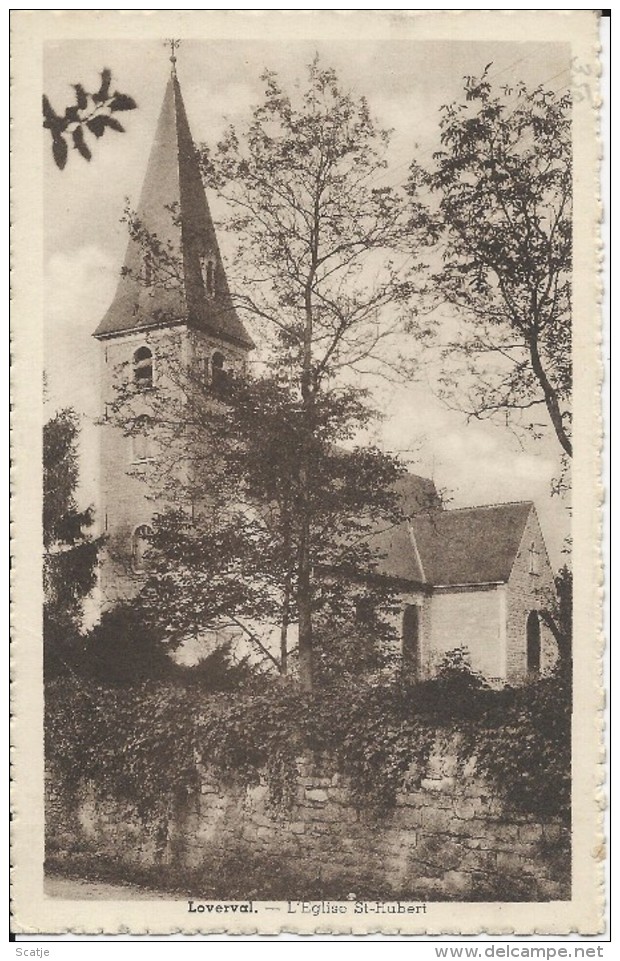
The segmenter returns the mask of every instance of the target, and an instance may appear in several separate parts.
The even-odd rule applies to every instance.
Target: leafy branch
[[[101,85],[96,93],[88,93],[81,84],[73,84],[76,102],[66,108],[63,116],[56,113],[47,96],[43,94],[43,127],[50,131],[52,139],[52,154],[57,167],[62,170],[66,165],[68,157],[68,145],[67,138],[70,137],[74,147],[87,162],[91,160],[92,152],[85,136],[85,131],[91,134],[97,139],[101,138],[107,129],[122,133],[126,129],[113,114],[135,109],[137,105],[133,98],[116,90],[110,94],[111,80],[111,71],[105,67],[101,73]]]

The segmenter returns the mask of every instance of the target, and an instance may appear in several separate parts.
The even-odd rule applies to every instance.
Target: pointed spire
[[[211,214],[202,183],[198,161],[177,76],[175,51],[179,41],[170,41],[172,72],[167,86],[137,211],[137,219],[161,252],[151,267],[144,245],[132,237],[128,244],[122,273],[113,302],[94,334],[97,338],[114,336],[131,330],[180,323],[185,323],[247,348],[254,346],[233,306]],[[166,272],[164,262],[172,268]]]

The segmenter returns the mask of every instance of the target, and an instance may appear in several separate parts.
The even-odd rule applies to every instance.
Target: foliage
[[[80,632],[84,601],[95,585],[97,557],[102,543],[101,538],[92,538],[87,532],[93,523],[93,512],[91,507],[84,511],[78,511],[75,496],[78,479],[78,453],[79,422],[74,410],[66,409],[59,412],[43,426],[43,523],[44,559],[44,649],[46,677],[67,669],[71,662],[72,650]]]
[[[227,224],[238,244],[235,303],[251,317],[272,349],[272,372],[298,396],[297,495],[298,542],[295,570],[299,636],[299,669],[304,686],[313,685],[313,591],[315,580],[313,527],[318,500],[314,491],[316,439],[320,432],[322,394],[332,389],[344,373],[393,372],[398,357],[387,346],[403,326],[403,306],[414,288],[411,258],[394,261],[394,250],[404,238],[405,218],[402,202],[393,188],[375,186],[376,178],[385,168],[389,134],[376,125],[363,98],[357,100],[342,88],[334,71],[322,68],[317,57],[309,67],[307,88],[290,97],[273,72],[264,72],[265,95],[243,132],[231,127],[213,155],[204,149],[202,159],[206,182],[218,187],[232,212]]]
[[[163,632],[171,645],[177,644],[187,637],[207,630],[244,629],[245,620],[255,617],[269,618],[278,600],[273,597],[274,572],[269,570],[268,560],[272,555],[270,534],[260,523],[247,520],[241,513],[235,513],[216,527],[206,526],[179,509],[159,517],[154,520],[148,571],[145,583],[136,600],[145,621]],[[252,629],[247,627],[246,635],[253,639]]]
[[[313,630],[324,549],[337,547],[351,568],[360,565],[363,531],[354,536],[352,519],[357,509],[362,527],[383,511],[381,481],[398,472],[394,463],[377,451],[359,449],[346,455],[337,446],[369,422],[365,393],[351,384],[367,372],[390,377],[402,371],[395,336],[404,329],[406,302],[416,285],[410,252],[395,253],[404,240],[408,220],[402,199],[393,188],[376,186],[376,177],[385,171],[389,134],[374,122],[366,102],[343,90],[333,69],[324,69],[316,59],[309,67],[307,87],[290,97],[272,71],[263,74],[264,97],[242,131],[230,127],[214,154],[203,148],[200,158],[206,183],[218,189],[231,214],[226,223],[237,243],[233,297],[235,307],[250,317],[262,343],[265,379],[219,389],[231,413],[226,425],[236,439],[236,464],[220,450],[214,459],[213,385],[202,381],[208,401],[193,419],[188,410],[195,403],[185,389],[182,415],[176,419],[168,404],[162,418],[150,415],[150,424],[167,423],[175,441],[162,472],[173,499],[191,501],[192,517],[201,501],[213,508],[213,467],[229,464],[222,477],[239,479],[236,491],[227,491],[226,504],[242,502],[225,540],[243,542],[246,571],[262,583],[260,605],[280,607],[280,670],[286,672],[288,626],[295,617],[299,631],[298,666],[305,687],[313,682]],[[165,290],[179,286],[185,269],[176,251],[155,234],[130,210],[124,217],[148,267],[135,280]],[[260,599],[245,583],[234,616]],[[191,479],[172,490],[190,449],[192,453]],[[189,583],[187,567],[176,580],[171,567],[167,587]],[[127,425],[133,416],[118,402],[118,419]],[[204,613],[203,596],[194,592],[196,613]],[[263,570],[252,570],[251,557],[263,557]],[[230,453],[230,433],[219,437]],[[176,223],[180,213],[172,206],[168,211]],[[242,563],[228,554],[233,569]],[[142,475],[153,483],[151,469]]]
[[[223,643],[210,652],[189,663],[173,656],[175,652],[164,632],[151,620],[146,619],[141,604],[133,600],[121,603],[111,610],[104,612],[99,622],[84,636],[74,640],[65,653],[74,681],[80,679],[97,685],[130,687],[137,684],[168,681],[181,687],[207,691],[239,690],[260,683],[261,673],[245,659],[239,659],[233,655],[230,645]]]
[[[533,418],[538,409],[545,408],[563,452],[570,456],[571,331],[570,278],[572,259],[571,187],[572,183],[570,97],[540,87],[530,91],[522,84],[493,91],[486,68],[481,78],[466,77],[464,101],[442,107],[441,148],[434,156],[434,165],[430,170],[413,163],[408,189],[411,198],[414,239],[431,245],[442,260],[429,285],[435,292],[434,308],[446,303],[456,309],[455,335],[443,347],[442,394],[451,404],[477,418],[494,417],[537,433],[541,427]],[[431,193],[430,207],[424,191]]]
[[[471,710],[476,717],[489,695],[489,686],[484,676],[472,668],[469,653],[466,647],[460,646],[445,653],[438,665],[436,676],[430,683],[431,696],[436,687],[440,689],[445,703],[445,709],[448,715],[457,718],[465,719]]]
[[[101,684],[127,684],[174,677],[175,665],[167,653],[162,634],[145,622],[138,607],[129,601],[103,613],[100,621],[83,640],[74,668],[77,674]]]
[[[395,674],[398,662],[398,629],[400,608],[393,587],[388,583],[377,582],[369,587],[368,582],[357,582],[337,575],[324,583],[318,597],[315,622],[315,678],[317,685],[332,685],[337,682],[356,681],[374,676],[385,679]]]
[[[403,785],[424,776],[426,762],[438,736],[444,735],[460,745],[461,761],[475,755],[479,771],[494,783],[508,806],[544,817],[570,814],[570,689],[565,676],[549,677],[520,689],[491,690],[467,670],[461,653],[449,658],[437,678],[416,685],[399,678],[388,683],[349,681],[304,692],[297,684],[279,682],[231,694],[206,694],[168,684],[151,682],[131,688],[114,688],[63,681],[51,686],[47,702],[47,757],[66,784],[76,786],[81,778],[92,779],[101,795],[132,802],[147,820],[155,811],[165,822],[176,799],[195,788],[197,758],[222,778],[250,786],[266,776],[273,808],[285,813],[295,801],[298,757],[309,754],[328,757],[349,777],[354,798],[369,816],[388,813]]]
[[[558,572],[554,580],[556,589],[545,598],[546,603],[540,614],[541,618],[551,631],[557,644],[560,658],[560,667],[570,676],[572,669],[572,646],[573,580],[572,570],[565,564]]]
[[[499,736],[482,738],[477,747],[478,768],[498,785],[515,808],[526,811],[534,811],[541,819],[559,814],[568,819],[570,815],[571,785],[571,739],[572,687],[568,673],[561,668],[552,676],[543,678],[528,686],[499,693],[493,713],[501,709],[502,713]]]
[[[73,146],[86,161],[91,161],[92,152],[84,134],[89,133],[97,139],[101,138],[108,129],[123,133],[125,128],[113,114],[135,109],[137,105],[131,96],[115,91],[110,94],[111,80],[111,71],[106,68],[101,72],[101,83],[97,93],[88,93],[81,84],[74,84],[75,104],[68,106],[63,115],[56,114],[47,96],[43,95],[43,127],[49,130],[52,138],[52,152],[54,161],[59,169],[64,169],[68,158],[68,144],[65,137],[70,135]]]
[[[414,289],[411,267],[393,260],[394,250],[403,239],[406,222],[402,201],[394,188],[375,186],[387,166],[386,155],[390,134],[376,124],[363,97],[358,100],[342,87],[334,70],[321,67],[318,57],[309,65],[307,86],[289,94],[272,71],[263,72],[264,101],[254,108],[251,121],[241,130],[231,126],[213,154],[204,148],[202,158],[206,183],[217,188],[232,209],[227,225],[238,245],[236,299],[239,307],[273,336],[298,385],[307,377],[309,390],[318,388],[323,377],[350,365],[363,367],[398,330],[398,309]],[[378,325],[379,312],[394,307],[385,316],[385,323]]]
[[[175,798],[186,795],[197,786],[195,756],[195,699],[179,685],[149,682],[131,687],[90,684],[80,679],[55,680],[46,687],[45,718],[46,755],[67,794],[75,792],[82,781],[91,783],[99,798],[115,797],[132,804],[145,822],[151,821],[159,828],[166,825],[170,807]]]
[[[186,688],[204,692],[238,691],[242,690],[251,691],[259,690],[265,685],[265,678],[261,671],[252,664],[248,657],[238,658],[234,656],[231,645],[224,643],[192,665],[178,664],[176,673]]]
[[[379,559],[372,535],[401,521],[404,516],[394,486],[405,470],[397,459],[371,447],[343,448],[373,417],[361,393],[349,388],[324,388],[314,403],[314,430],[308,439],[302,398],[294,387],[269,376],[256,378],[228,373],[224,391],[176,369],[170,361],[179,393],[155,392],[146,399],[125,382],[114,404],[116,422],[128,433],[147,429],[157,439],[158,457],[140,472],[153,494],[170,503],[175,497],[192,501],[192,510],[179,506],[157,516],[153,521],[148,576],[138,599],[145,621],[164,631],[172,643],[191,633],[232,628],[246,637],[282,673],[288,673],[289,627],[299,616],[298,558],[304,536],[314,574],[309,592],[312,614],[326,622],[344,621],[364,592],[361,580],[374,570]],[[375,587],[376,613],[372,637],[387,629],[385,618],[393,601],[393,590],[386,584]],[[274,630],[280,631],[280,656],[276,658],[267,641]],[[305,495],[310,494],[310,525],[304,523],[302,506]],[[302,476],[302,451],[309,451],[311,469]]]

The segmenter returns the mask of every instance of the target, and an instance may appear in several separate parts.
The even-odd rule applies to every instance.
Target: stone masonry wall
[[[169,436],[158,437],[156,429],[150,433],[151,448],[147,459],[137,460],[131,438],[114,421],[114,404],[119,402],[119,389],[133,378],[133,355],[139,347],[148,347],[152,353],[154,390],[180,403],[184,402],[184,387],[178,383],[179,374],[185,370],[196,383],[209,376],[211,358],[216,349],[223,353],[225,370],[240,369],[247,354],[244,350],[179,324],[168,328],[145,330],[111,338],[101,343],[101,405],[102,421],[99,432],[100,454],[100,500],[98,510],[108,542],[101,569],[99,586],[104,608],[111,606],[115,601],[134,597],[143,582],[131,569],[131,538],[136,526],[150,523],[155,512],[169,506],[162,500],[155,500],[158,472],[171,454],[168,448]],[[124,408],[126,416],[153,415],[152,394],[147,389]],[[174,476],[183,486],[189,461],[179,456]]]
[[[210,771],[203,771],[200,794],[190,799],[170,822],[165,847],[139,823],[131,809],[115,804],[100,806],[86,790],[72,816],[53,794],[46,809],[48,835],[56,856],[64,850],[69,864],[71,846],[137,867],[173,864],[186,870],[189,876],[214,877],[230,856],[254,863],[276,863],[299,883],[289,896],[303,899],[308,889],[342,901],[348,897],[414,900],[562,900],[570,898],[570,872],[566,828],[557,822],[540,823],[528,817],[508,813],[470,766],[460,770],[455,756],[440,750],[432,756],[424,777],[399,794],[395,809],[377,818],[355,808],[347,779],[333,770],[325,758],[299,758],[295,802],[290,810],[278,813],[270,807],[267,781],[251,787],[220,782]]]
[[[555,591],[553,575],[537,515],[532,511],[528,520],[508,584],[506,638],[507,679],[513,683],[523,682],[527,675],[526,649],[526,629],[528,613],[546,608]],[[541,622],[541,672],[546,673],[554,666],[557,656],[557,647],[550,630]],[[529,568],[529,548],[532,543],[538,553],[538,573],[532,574]]]

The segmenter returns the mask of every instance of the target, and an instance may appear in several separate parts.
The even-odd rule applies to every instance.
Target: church
[[[131,235],[115,296],[94,334],[100,344],[102,425],[100,433],[100,480],[103,526],[108,544],[99,579],[105,605],[134,595],[141,584],[149,526],[157,507],[144,476],[154,455],[144,435],[130,436],[106,421],[106,411],[113,404],[119,377],[129,377],[139,396],[155,389],[162,393],[176,389],[169,369],[170,359],[214,384],[229,370],[242,370],[255,344],[235,310],[202,179],[181,91],[173,63],[137,209],[137,220],[180,267],[175,283],[153,283],[155,266],[136,237]],[[422,507],[435,497],[432,481],[410,475],[402,485],[401,496],[407,518],[402,524],[374,537],[381,559],[379,573],[397,588],[400,604],[398,627],[403,668],[421,678],[431,676],[447,651],[466,647],[473,667],[494,683],[522,683],[552,668],[557,656],[555,641],[539,615],[554,590],[554,577],[533,502],[500,503],[453,510]]]

